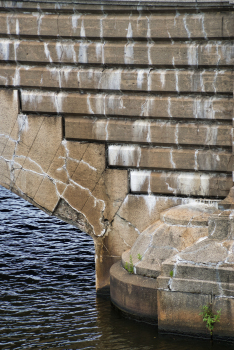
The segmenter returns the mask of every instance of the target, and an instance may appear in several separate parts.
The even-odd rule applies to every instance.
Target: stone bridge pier
[[[233,209],[233,110],[234,18],[233,1],[204,1],[200,0],[168,1],[81,0],[57,1],[0,1],[0,184],[51,215],[56,216],[92,236],[95,245],[96,285],[98,291],[103,292],[109,288],[111,266],[122,259],[124,264],[129,262],[130,255],[140,253],[140,245],[132,252],[127,252],[146,229],[159,220],[172,222],[164,212],[175,206],[200,204],[223,209]],[[160,298],[164,298],[168,275],[178,261],[165,253],[165,257],[172,259],[162,269]],[[176,248],[178,253],[208,234],[208,217],[199,226],[206,226],[206,231],[191,233],[189,242]],[[158,277],[162,267],[151,270],[150,278]],[[183,223],[189,224],[193,217],[189,216]],[[161,308],[161,319],[168,313]],[[147,275],[146,270],[138,270],[139,274]],[[115,300],[121,308],[121,300]]]

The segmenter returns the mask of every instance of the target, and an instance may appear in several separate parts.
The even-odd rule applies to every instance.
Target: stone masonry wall
[[[215,202],[227,196],[232,185],[233,158],[232,149],[234,34],[234,10],[229,2],[195,5],[191,3],[142,6],[119,4],[107,5],[61,3],[0,1],[0,184],[21,196],[51,215],[55,215],[79,228],[92,236],[95,242],[97,290],[109,284],[109,269],[125,250],[130,248],[140,233],[157,219],[161,211],[173,206],[195,200],[210,200]]]

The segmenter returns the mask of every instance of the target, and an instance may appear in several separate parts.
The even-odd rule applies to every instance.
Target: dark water
[[[95,284],[94,248],[91,238],[71,226],[45,214],[6,190],[0,187],[0,349],[80,349],[121,350],[164,350],[173,349],[178,350],[233,349],[234,345],[218,342],[212,344],[208,341],[170,335],[158,335],[156,327],[124,318],[115,310],[111,306],[109,299],[96,296]]]

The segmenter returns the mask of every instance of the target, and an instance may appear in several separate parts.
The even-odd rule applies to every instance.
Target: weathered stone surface
[[[148,16],[142,15],[132,15],[130,19],[128,15],[115,16],[113,15],[83,15],[78,14],[68,15],[56,15],[42,14],[38,13],[37,16],[30,14],[7,14],[3,13],[0,17],[0,26],[1,30],[0,34],[6,34],[25,36],[55,37],[59,36],[63,37],[94,38],[132,38],[136,39],[141,38],[188,38],[221,38],[233,36],[233,13],[195,14],[185,14],[177,12],[177,14],[165,15],[152,15]],[[163,31],[164,26],[167,26],[167,31]]]
[[[0,157],[10,136],[14,126],[17,121],[19,110],[19,106],[18,91],[14,90],[4,90],[0,89],[0,99],[1,103],[0,116],[1,121],[0,126]]]
[[[202,322],[202,316],[199,315],[202,306],[211,303],[211,296],[208,295],[174,292],[173,293],[162,290],[158,290],[157,294],[158,306],[158,326],[159,330],[168,331],[172,333],[179,333],[196,334],[196,336],[200,336],[210,338],[210,334],[206,327],[205,323]]]
[[[210,215],[217,210],[215,206],[210,206],[203,204],[194,204],[187,205],[180,205],[166,211],[160,213],[160,219],[140,234],[139,238],[135,242],[130,250],[122,254],[122,264],[123,266],[130,261],[130,257],[131,255],[135,274],[156,278],[160,275],[162,262],[188,247],[194,245],[195,242],[208,236],[208,220]]]
[[[111,302],[115,305],[121,310],[126,313],[131,314],[133,317],[153,322],[153,323],[157,323],[157,289],[156,280],[152,279],[147,279],[141,276],[131,275],[122,267],[120,261],[111,267],[110,274],[110,288]],[[141,302],[139,302],[139,296],[141,296]]]
[[[135,43],[131,42],[123,43],[93,43],[88,41],[84,41],[80,43],[68,42],[31,42],[6,39],[2,39],[0,43],[0,60],[14,62],[60,63],[67,63],[120,65],[167,66],[181,67],[186,66],[194,67],[201,66],[211,66],[216,67],[229,66],[233,65],[233,47],[230,43],[224,44],[216,44],[210,43],[206,44],[182,43],[155,43],[148,44],[139,42]]]
[[[176,195],[180,194],[192,196],[213,197],[219,196],[224,197],[228,194],[229,190],[232,185],[232,176],[224,175],[197,173],[179,173],[163,172],[161,173],[145,171],[131,171],[130,176],[131,177],[130,186],[132,193],[167,193]]]
[[[63,68],[49,67],[33,67],[22,65],[18,66],[1,64],[0,67],[0,81],[1,85],[10,86],[41,87],[75,89],[79,88],[92,90],[97,89],[105,90],[132,91],[166,91],[181,93],[182,92],[217,93],[232,93],[233,89],[233,72],[228,70],[227,71],[217,69],[213,71],[205,70],[198,71],[194,70],[172,69],[160,69],[156,70],[142,69],[110,69],[90,68],[62,67]]]
[[[231,146],[232,142],[232,126],[228,124],[219,125],[215,125],[196,123],[173,123],[169,121],[165,122],[160,122],[148,120],[145,121],[141,120],[132,121],[128,120],[104,119],[92,119],[73,117],[65,117],[65,136],[69,139],[73,139],[120,142],[137,143],[173,144],[180,145],[194,145]],[[109,146],[109,159],[110,165],[123,165],[125,158],[133,162],[132,166],[140,165],[135,156],[147,151],[142,148],[135,146]],[[161,149],[157,151],[152,150],[147,152],[168,152]],[[146,166],[141,164],[142,167]],[[192,151],[186,151],[191,153]],[[218,154],[216,151],[214,154]],[[167,157],[165,153],[164,157]],[[176,150],[175,157],[176,159]]]
[[[214,97],[210,98],[172,97],[150,97],[123,95],[87,94],[68,93],[62,92],[57,94],[53,92],[33,92],[22,90],[22,107],[23,111],[45,113],[59,113],[89,115],[112,115],[134,117],[138,116],[142,119],[148,117],[190,119],[224,119],[231,120],[233,113],[233,106],[232,99],[227,98],[223,99]]]
[[[220,152],[196,150],[180,150],[169,148],[150,148],[135,146],[109,146],[108,151],[108,158],[110,166],[128,167],[164,169],[176,169],[206,171],[232,171],[232,153],[228,152]]]

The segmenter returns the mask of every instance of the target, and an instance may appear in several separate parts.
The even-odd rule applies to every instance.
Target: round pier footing
[[[110,295],[112,303],[125,314],[138,320],[150,323],[157,324],[158,319],[157,306],[157,280],[153,278],[150,278],[132,274],[129,274],[122,266],[120,261],[111,266],[110,272]]]

